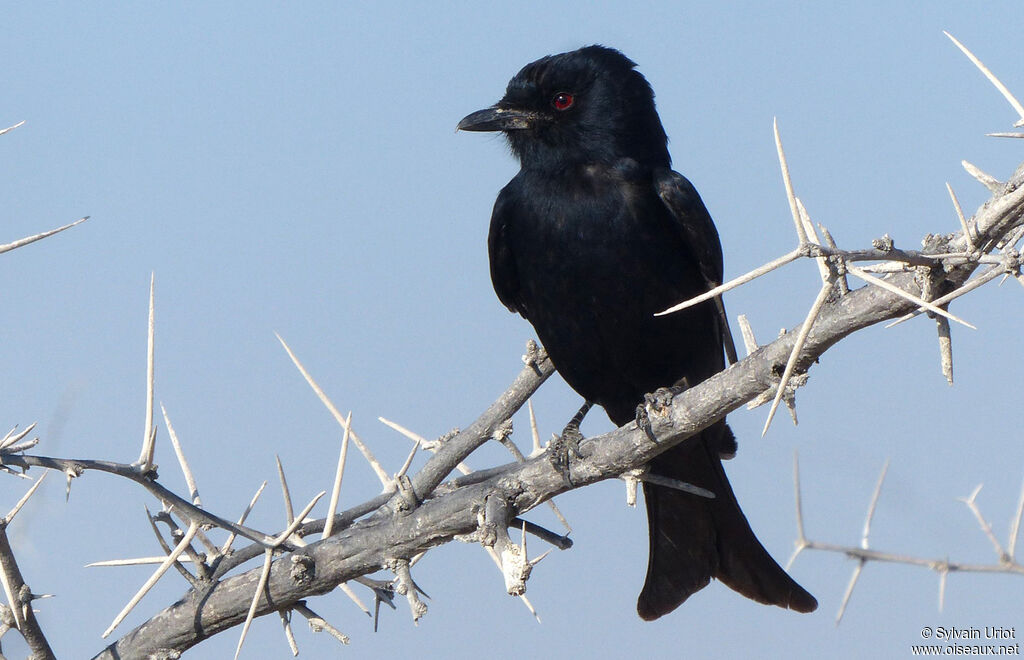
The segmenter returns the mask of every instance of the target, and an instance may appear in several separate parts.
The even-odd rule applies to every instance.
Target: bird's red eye
[[[555,95],[552,100],[552,105],[556,110],[563,111],[572,107],[574,103],[574,96],[571,94],[562,92]]]

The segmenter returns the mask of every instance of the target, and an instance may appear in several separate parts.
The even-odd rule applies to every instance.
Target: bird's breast
[[[553,286],[563,287],[578,282],[587,284],[588,298],[601,297],[614,306],[630,307],[630,302],[622,297],[632,291],[635,303],[644,298],[678,299],[678,287],[683,286],[695,267],[665,207],[650,185],[592,176],[579,177],[561,186],[557,180],[546,182],[525,199],[525,205],[513,220],[510,229],[515,236],[516,259],[525,281],[535,283],[534,295],[543,297],[544,291]]]
[[[525,313],[566,381],[587,398],[607,406],[625,402],[631,407],[646,392],[684,377],[701,380],[715,370],[714,355],[694,359],[692,346],[713,346],[717,340],[711,308],[705,304],[672,316],[654,317],[655,313],[703,291],[703,279],[668,210],[650,185],[592,180],[560,185],[555,179],[516,189],[515,212],[508,215],[505,228]]]

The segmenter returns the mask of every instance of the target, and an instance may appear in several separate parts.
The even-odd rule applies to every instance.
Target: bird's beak
[[[512,108],[491,107],[472,113],[461,120],[457,126],[457,130],[482,132],[493,131],[502,131],[528,129],[533,126],[537,117],[536,113]]]

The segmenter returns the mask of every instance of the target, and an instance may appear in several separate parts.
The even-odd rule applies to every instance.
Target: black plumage
[[[504,97],[496,105],[465,117],[458,126],[465,131],[503,131],[522,169],[499,193],[493,212],[488,240],[492,281],[499,300],[531,322],[561,376],[588,401],[600,404],[618,426],[631,421],[645,393],[681,382],[696,384],[724,368],[723,344],[728,333],[720,305],[712,301],[660,318],[653,314],[721,283],[723,267],[718,233],[698,193],[686,178],[672,170],[666,136],[655,107],[652,89],[630,60],[614,49],[591,46],[571,52],[542,58],[524,67],[509,83]],[[753,600],[805,612],[816,609],[816,600],[788,576],[757,540],[737,503],[720,461],[735,454],[736,441],[724,420],[653,460],[650,471],[713,491],[713,500],[660,486],[644,484],[650,539],[649,565],[637,612],[651,620],[671,611],[714,577]]]

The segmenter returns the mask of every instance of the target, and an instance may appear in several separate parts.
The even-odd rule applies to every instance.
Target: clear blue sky
[[[281,333],[391,471],[398,470],[410,443],[375,421],[383,415],[430,437],[467,424],[509,383],[532,328],[500,306],[489,285],[485,240],[492,200],[517,167],[499,138],[453,132],[459,118],[500,98],[509,77],[536,57],[596,42],[616,47],[635,60],[654,86],[676,167],[697,185],[719,227],[730,277],[781,254],[795,244],[770,129],[778,116],[797,190],[809,210],[846,247],[863,247],[885,232],[910,249],[927,233],[959,227],[943,183],[950,181],[970,212],[987,194],[961,170],[963,158],[1002,178],[1023,159],[1022,142],[985,138],[1016,119],[1008,105],[940,32],[951,30],[1023,98],[1020,3],[786,3],[578,3],[513,2],[501,4],[151,4],[22,3],[5,7],[0,25],[3,84],[0,127],[28,122],[0,139],[1,243],[91,215],[91,221],[59,236],[0,257],[4,309],[0,425],[39,423],[40,454],[132,461],[137,457],[143,428],[147,286],[154,270],[157,290],[157,390],[192,461],[206,505],[227,517],[239,513],[280,455],[298,501],[330,486],[340,433],[272,336]],[[380,632],[340,594],[310,603],[353,638],[347,650],[296,625],[303,657],[637,657],[907,657],[923,626],[1024,626],[1020,578],[953,574],[939,614],[936,575],[909,567],[868,565],[841,627],[832,622],[853,564],[838,555],[805,554],[792,572],[822,603],[817,613],[805,616],[759,606],[715,583],[660,622],[643,624],[633,610],[647,561],[644,511],[625,508],[622,484],[612,481],[562,497],[577,545],[543,561],[527,591],[544,621],[540,625],[502,589],[501,577],[481,548],[455,543],[430,553],[413,574],[432,598],[427,616],[414,628],[405,605],[383,613]],[[1004,542],[1024,472],[1019,419],[1022,290],[1012,282],[985,290],[953,307],[980,330],[954,328],[955,388],[940,377],[934,323],[924,317],[893,330],[870,329],[827,352],[798,396],[800,427],[782,417],[762,440],[763,409],[731,415],[741,452],[726,468],[752,525],[773,555],[785,562],[795,537],[791,469],[793,451],[800,449],[808,534],[819,540],[856,545],[870,493],[885,458],[893,460],[872,533],[879,549],[989,563],[995,554],[958,498],[984,482],[980,503]],[[83,569],[90,560],[156,554],[138,487],[91,473],[75,483],[69,504],[56,474],[10,531],[30,586],[59,597],[37,604],[59,657],[87,657],[104,646],[99,637],[150,569]],[[726,297],[731,314],[745,313],[764,341],[801,320],[817,289],[814,265],[797,264]],[[535,400],[544,437],[561,428],[578,406],[576,396],[554,379]],[[268,617],[254,624],[245,658],[289,657],[278,621]],[[114,634],[121,634],[183,594],[185,583],[171,574]],[[380,490],[366,463],[351,462],[341,505],[354,505]],[[280,493],[273,481],[251,521],[268,532],[283,526]],[[238,634],[229,631],[187,656],[220,659],[233,651]],[[167,484],[182,484],[162,428],[157,457]],[[25,481],[0,480],[4,511],[23,493]],[[508,459],[487,448],[468,462],[477,468]],[[610,423],[595,412],[583,430],[601,433]],[[527,443],[527,425],[517,417],[517,439]],[[13,658],[24,646],[4,640]],[[554,527],[548,511],[531,516]]]

